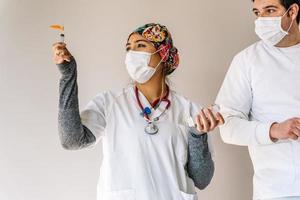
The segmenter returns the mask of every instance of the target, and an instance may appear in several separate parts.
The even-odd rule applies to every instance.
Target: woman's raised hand
[[[56,65],[57,64],[61,64],[66,61],[69,62],[71,61],[72,56],[66,47],[66,44],[61,42],[56,42],[58,43],[53,44],[53,50],[54,56],[53,54],[53,59]]]

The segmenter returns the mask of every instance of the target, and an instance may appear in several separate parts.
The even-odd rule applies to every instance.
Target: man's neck
[[[276,45],[276,47],[284,48],[289,47],[296,45],[300,43],[300,33],[298,24],[297,23],[295,28],[294,26],[292,30],[291,28],[290,34],[285,37],[281,42]]]

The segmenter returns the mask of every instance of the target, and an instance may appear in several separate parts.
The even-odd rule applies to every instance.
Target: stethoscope
[[[169,94],[169,88],[167,85],[167,91],[166,95],[162,98],[159,99],[152,103],[152,108],[146,107],[144,108],[140,100],[139,96],[139,92],[137,87],[135,85],[135,94],[137,102],[141,110],[141,111],[140,115],[144,118],[147,123],[147,124],[144,130],[145,132],[146,133],[150,135],[154,135],[158,133],[159,129],[155,122],[159,121],[160,117],[168,110],[171,104],[171,102],[168,98]],[[150,117],[151,114],[153,109],[156,110],[159,106],[162,101],[168,102],[167,103],[163,111],[156,117],[151,120]]]

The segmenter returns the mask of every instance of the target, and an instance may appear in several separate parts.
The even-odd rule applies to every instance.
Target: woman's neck
[[[164,96],[167,90],[167,86],[165,82],[165,78],[162,76],[154,76],[146,83],[142,84],[136,83],[136,85],[139,91],[141,91],[148,101],[149,103],[153,103],[156,100],[160,98],[162,98],[162,96]]]

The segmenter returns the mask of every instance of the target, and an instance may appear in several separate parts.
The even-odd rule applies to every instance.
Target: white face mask
[[[150,63],[151,56],[162,50],[163,49],[159,49],[159,50],[153,53],[144,52],[140,51],[135,51],[131,50],[127,52],[125,62],[126,68],[131,78],[137,82],[142,84],[145,83],[151,79],[151,78],[155,73],[157,69],[161,62],[162,62],[163,58],[161,60],[155,68],[149,66],[149,61]]]
[[[293,20],[292,21],[287,31],[283,30],[282,27],[282,18],[286,15],[289,10],[290,9],[288,9],[283,16],[275,17],[260,17],[256,19],[255,24],[255,31],[258,36],[266,43],[270,45],[274,46],[280,42],[285,36],[289,34],[289,32],[292,26]]]

